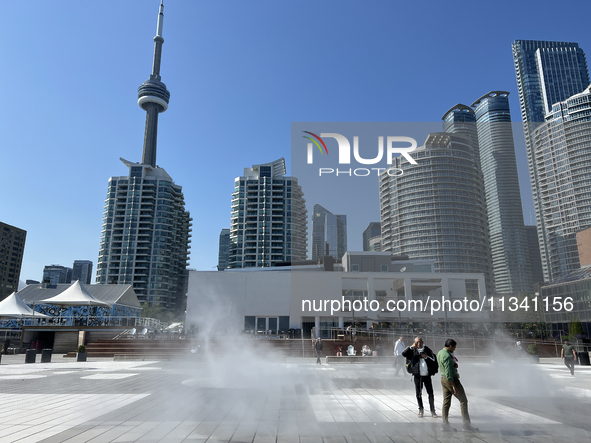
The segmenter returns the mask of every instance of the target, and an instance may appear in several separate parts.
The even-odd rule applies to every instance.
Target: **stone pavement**
[[[115,361],[95,358],[81,364],[55,355],[52,363],[23,364],[24,356],[3,356],[0,371],[0,442],[180,442],[323,442],[327,443],[348,442],[546,442],[557,441],[590,442],[591,424],[588,418],[591,405],[591,367],[577,367],[573,378],[558,359],[543,359],[540,365],[523,362],[468,363],[460,361],[460,374],[467,393],[473,424],[481,430],[475,434],[462,432],[459,403],[453,398],[450,420],[457,432],[441,432],[441,419],[418,418],[413,383],[408,375],[395,377],[393,367],[380,364],[340,364],[316,366],[313,359],[264,359],[260,356],[235,354],[228,356],[196,356],[192,360],[173,362]],[[441,411],[441,387],[438,375],[433,378],[437,411]]]

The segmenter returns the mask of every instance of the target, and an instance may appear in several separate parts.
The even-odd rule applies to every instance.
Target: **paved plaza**
[[[456,432],[441,431],[441,418],[418,418],[414,387],[409,375],[395,377],[393,368],[386,364],[338,364],[317,366],[314,359],[270,359],[266,356],[238,355],[206,357],[198,355],[187,361],[113,361],[109,359],[94,359],[81,363],[55,355],[52,363],[23,364],[24,355],[3,356],[0,368],[0,442],[200,442],[327,442],[529,442],[571,441],[588,443],[591,439],[591,367],[577,367],[573,378],[558,359],[543,359],[540,365],[523,362],[468,363],[460,358],[460,374],[468,396],[473,425],[479,428],[479,433],[463,433],[458,401],[453,399],[450,421]],[[436,406],[440,415],[442,399],[438,373],[434,378]]]

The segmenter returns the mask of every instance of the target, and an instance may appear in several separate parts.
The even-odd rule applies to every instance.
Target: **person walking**
[[[561,357],[564,361],[565,364],[570,371],[574,377],[574,368],[575,362],[577,358],[576,352],[573,345],[570,345],[569,339],[565,339],[562,348],[561,353]]]
[[[395,376],[398,376],[401,368],[404,366],[404,358],[402,354],[406,347],[403,341],[403,337],[401,335],[394,345],[394,355],[395,359],[394,364],[394,368],[396,369]]]
[[[457,347],[457,342],[452,339],[447,339],[443,349],[438,352],[437,357],[438,366],[441,373],[441,381],[443,393],[442,420],[443,418],[442,430],[447,431],[453,430],[448,420],[452,394],[460,401],[461,411],[463,422],[463,430],[474,432],[479,430],[471,425],[471,421],[468,410],[468,401],[463,387],[459,379],[456,364],[452,355]]]
[[[321,365],[320,355],[323,348],[323,344],[320,337],[316,341],[315,348],[317,356],[317,362],[315,362],[319,365]]]
[[[424,413],[424,408],[422,398],[423,385],[427,389],[431,415],[434,419],[438,417],[435,410],[433,387],[431,377],[437,373],[438,367],[435,357],[431,349],[425,345],[422,337],[416,337],[414,343],[402,352],[402,356],[409,360],[411,370],[414,380],[416,396],[419,410],[418,417],[423,419]]]

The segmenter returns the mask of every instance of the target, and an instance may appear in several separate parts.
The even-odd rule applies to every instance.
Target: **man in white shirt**
[[[395,375],[398,376],[401,368],[405,365],[405,359],[402,355],[402,353],[406,347],[403,341],[403,337],[401,335],[394,345],[394,354],[395,358],[394,367],[396,370]]]
[[[402,355],[410,360],[410,367],[413,375],[416,391],[416,396],[419,410],[418,417],[423,419],[424,413],[424,408],[422,398],[422,388],[425,387],[428,395],[431,415],[434,419],[438,417],[435,410],[433,390],[431,376],[438,372],[438,365],[434,355],[430,348],[424,345],[422,337],[416,337],[414,344],[403,351]]]

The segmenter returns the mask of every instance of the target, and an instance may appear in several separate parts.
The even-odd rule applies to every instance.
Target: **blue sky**
[[[232,181],[248,166],[285,157],[290,168],[291,122],[439,122],[443,113],[458,102],[469,104],[491,90],[509,90],[514,121],[521,120],[510,43],[516,39],[575,41],[589,54],[591,39],[585,19],[591,11],[590,2],[468,2],[320,1],[165,1],[165,8],[162,78],[171,92],[170,108],[160,116],[157,162],[184,188],[186,204],[194,219],[191,267],[205,271],[217,265],[218,234],[222,227],[229,227]],[[21,279],[40,279],[45,264],[71,265],[75,259],[97,260],[107,178],[128,173],[119,156],[135,162],[141,159],[145,114],[137,105],[137,87],[150,75],[158,5],[158,0],[117,2],[2,2],[0,21],[0,83],[3,89],[0,121],[0,220],[28,231]],[[361,232],[349,229],[349,249],[361,249]],[[518,152],[522,184],[528,181],[524,152]]]

